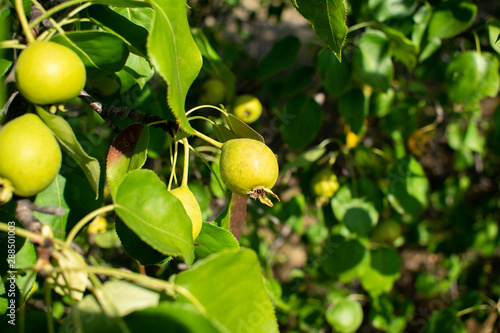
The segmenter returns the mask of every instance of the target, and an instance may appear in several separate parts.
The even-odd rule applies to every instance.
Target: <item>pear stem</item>
[[[22,28],[27,39],[29,44],[30,44],[36,41],[36,40],[30,28],[29,29],[29,24],[27,20],[23,5],[22,0],[15,0],[15,7],[18,14],[19,20]]]
[[[221,149],[223,145],[223,143],[219,142],[196,130],[193,131],[195,131],[194,135],[200,138],[218,148]]]
[[[183,174],[182,178],[181,187],[187,187],[188,179],[189,156],[189,147],[188,143],[187,138],[183,138],[182,141],[182,142],[184,146],[184,159]]]

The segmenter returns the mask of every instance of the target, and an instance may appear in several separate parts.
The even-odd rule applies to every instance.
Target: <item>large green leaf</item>
[[[315,100],[304,95],[298,95],[287,102],[284,108],[281,117],[280,133],[287,144],[294,150],[300,150],[306,147],[317,135],[322,124],[323,115],[323,111],[320,105]]]
[[[125,65],[129,52],[127,46],[122,39],[111,33],[103,31],[80,31],[76,32],[67,32],[65,36],[61,35],[55,36],[52,41],[68,46],[78,54],[86,66],[88,76],[93,79],[99,79],[111,73],[120,71]]]
[[[37,105],[36,109],[38,114],[45,123],[52,131],[63,148],[78,164],[84,172],[97,197],[99,193],[100,165],[97,160],[86,153],[78,141],[70,125],[62,117],[50,114]]]
[[[121,181],[128,172],[141,168],[145,163],[147,156],[147,150],[149,138],[149,128],[141,124],[131,124],[120,132],[115,139],[109,150],[107,158],[106,175],[112,197],[115,197],[117,188]]]
[[[469,51],[461,54],[456,57],[451,61],[446,69],[446,80],[448,84],[448,94],[452,100],[458,103],[472,104],[487,96],[496,96],[498,92],[500,84],[499,67],[499,62],[497,57],[490,53],[484,52],[480,53],[473,51]]]
[[[389,182],[388,191],[388,199],[392,206],[401,214],[405,213],[414,216],[418,216],[422,214],[427,207],[428,203],[429,186],[429,182],[421,165],[412,157],[404,157],[396,162],[391,171],[386,174]]]
[[[428,27],[428,39],[436,38],[443,39],[451,38],[459,34],[467,29],[472,24],[477,11],[477,6],[469,2],[461,1],[445,1],[435,8]]]
[[[155,69],[168,82],[168,90],[167,97],[168,103],[173,113],[176,117],[182,129],[188,133],[193,135],[194,131],[189,123],[185,114],[185,102],[187,93],[192,83],[198,75],[202,65],[202,57],[191,33],[187,18],[186,9],[186,2],[181,0],[148,0],[155,12],[153,23],[150,32],[147,44],[147,49],[149,57]]]
[[[347,15],[345,1],[343,0],[319,0],[315,1],[305,0],[291,0],[293,5],[296,7],[300,14],[308,20],[317,35],[337,56],[340,61],[341,59],[341,53],[347,34],[347,27],[346,23]]]
[[[155,173],[149,170],[135,170],[128,173],[122,181],[117,189],[115,201],[116,206],[115,210],[118,215],[131,230],[145,242],[158,251],[166,255],[181,257],[186,263],[191,264],[194,259],[194,247],[192,239],[191,222],[179,200],[169,192]]]
[[[128,256],[136,260],[144,266],[151,265],[158,265],[168,261],[172,257],[161,253],[144,241],[136,234],[117,216],[115,219],[115,230],[117,235],[124,250]]]
[[[178,275],[175,281],[177,285],[184,287],[204,310],[208,319],[222,327],[228,332],[241,332],[246,331],[254,333],[269,333],[278,332],[277,322],[272,304],[263,279],[257,256],[251,249],[232,249],[216,253],[198,262],[189,270]],[[186,298],[179,296],[179,301],[190,302]]]
[[[221,330],[217,329],[196,307],[190,304],[169,302],[164,302],[155,307],[149,308],[139,311],[133,313],[124,318],[124,320],[131,332],[142,332],[183,333],[221,333]]]
[[[355,48],[353,56],[353,66],[354,70],[364,82],[371,86],[375,89],[385,91],[389,88],[394,75],[394,70],[389,51],[390,49],[389,42],[383,33],[376,31],[366,31],[360,38]]]

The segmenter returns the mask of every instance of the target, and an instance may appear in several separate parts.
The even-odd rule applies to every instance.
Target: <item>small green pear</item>
[[[14,194],[25,197],[29,197],[38,193],[45,189],[54,180],[60,169],[62,158],[60,147],[56,139],[50,130],[37,115],[29,113],[13,119],[0,129],[0,177],[4,177],[10,181],[14,188]]]

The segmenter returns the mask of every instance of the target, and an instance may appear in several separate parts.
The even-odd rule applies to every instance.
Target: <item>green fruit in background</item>
[[[311,181],[311,185],[314,195],[320,197],[331,198],[336,192],[339,188],[339,183],[336,175],[329,169],[323,169],[314,175]]]
[[[233,112],[236,116],[242,120],[247,123],[252,123],[259,119],[262,113],[262,105],[257,97],[252,95],[246,94],[245,95],[241,95],[236,98],[234,107]]]
[[[343,333],[349,333],[354,332],[361,326],[363,319],[363,311],[361,306],[359,302],[352,300],[347,299],[343,299],[336,304],[333,308],[329,309],[326,313],[326,318],[328,323],[333,327],[336,332]]]
[[[397,221],[393,219],[387,219],[380,222],[375,228],[372,235],[372,240],[378,242],[392,242],[400,236],[402,232],[401,224]]]
[[[82,61],[74,51],[67,47],[53,42],[43,41],[38,41],[29,45],[21,52],[16,64],[15,74],[16,84],[21,94],[27,99],[33,103],[38,104],[53,104],[65,102],[77,97],[84,87],[86,80],[86,72],[85,67]]]
[[[12,184],[16,195],[27,197],[38,193],[47,187],[54,180],[60,169],[62,158],[61,151],[58,143],[50,130],[37,115],[29,113],[16,118],[9,122],[0,129],[0,176],[9,180]]]
[[[272,202],[266,197],[266,193],[278,198],[271,190],[278,178],[279,170],[277,159],[275,155],[269,147],[263,143],[256,140],[243,138],[239,139],[228,140],[222,147],[220,159],[220,172],[222,180],[229,190],[241,196],[249,196],[255,199],[259,198],[260,201],[272,207]]]
[[[217,105],[223,103],[225,99],[227,91],[225,86],[223,82],[215,78],[211,78],[203,83],[202,88],[202,94],[201,98],[202,102],[213,105]]]
[[[191,221],[192,225],[192,235],[194,241],[199,234],[201,230],[202,226],[202,215],[200,207],[194,195],[191,191],[187,186],[181,186],[177,188],[170,191],[182,204],[187,214]]]

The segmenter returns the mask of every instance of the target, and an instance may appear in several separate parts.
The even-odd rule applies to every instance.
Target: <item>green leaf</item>
[[[157,265],[167,261],[172,258],[168,255],[163,254],[155,249],[143,240],[133,231],[117,216],[115,219],[115,226],[116,234],[118,237],[123,248],[128,256],[138,261],[144,266],[151,265]]]
[[[191,304],[168,302],[164,302],[155,307],[149,308],[135,312],[125,317],[124,320],[131,332],[151,332],[174,333],[220,333],[222,332]]]
[[[349,228],[350,231],[360,236],[367,236],[373,226],[375,226],[378,222],[379,214],[373,204],[364,201],[360,199],[353,199],[346,201],[334,197],[332,200],[332,207],[335,217]]]
[[[195,254],[197,258],[204,258],[212,254],[223,250],[227,248],[239,248],[239,243],[233,235],[227,230],[217,226],[211,223],[203,222],[202,228],[200,233],[196,239]]]
[[[160,298],[160,293],[135,285],[129,282],[118,280],[111,280],[104,283],[100,289],[113,305],[116,310],[118,316],[122,317],[139,310],[158,305]]]
[[[34,216],[38,218],[42,224],[51,226],[54,233],[54,237],[64,240],[66,236],[66,228],[70,209],[66,201],[65,195],[64,195],[66,187],[66,178],[58,174],[52,183],[45,189],[42,192],[38,193],[34,202],[37,205],[41,207],[46,206],[56,206],[64,208],[67,212],[62,216],[58,216],[51,214],[45,214],[35,211],[33,212]]]
[[[113,10],[106,6],[100,5],[93,5],[88,8],[88,13],[91,19],[109,32],[114,33],[130,46],[133,52],[144,57],[146,56],[146,44],[148,32],[145,28],[133,22],[128,18],[118,13],[117,10],[126,11],[122,8]],[[151,19],[153,11],[149,8],[142,8],[136,9],[127,7],[126,12],[130,14],[134,12],[144,13],[149,13],[149,20]],[[144,17],[143,20],[148,23],[148,17]]]
[[[467,51],[454,58],[449,64],[446,69],[446,80],[448,84],[448,94],[452,100],[458,103],[473,104],[487,96],[496,96],[500,86],[499,63],[498,58],[491,53],[483,52],[480,54],[474,51]]]
[[[129,53],[127,45],[122,40],[122,39],[111,33],[103,31],[79,31],[77,32],[68,32],[64,35],[57,35],[50,40],[69,47],[77,53],[85,64],[87,71],[87,76],[92,79],[100,79],[112,73],[120,71],[124,67]]]
[[[483,154],[485,150],[486,138],[479,133],[477,126],[475,122],[471,120],[468,123],[463,142],[464,146],[472,151]]]
[[[401,214],[405,213],[416,217],[422,214],[428,206],[429,182],[421,165],[412,157],[405,157],[398,160],[392,170],[386,174],[389,182],[388,191],[388,198],[393,208]]]
[[[206,313],[207,318],[221,326],[229,332],[248,330],[254,333],[269,333],[278,332],[278,327],[272,304],[263,279],[257,256],[251,249],[232,249],[219,252],[197,262],[190,270],[180,273],[175,280],[176,284],[185,288],[192,298],[196,299]],[[181,295],[178,300],[192,303]]]
[[[463,324],[458,316],[457,311],[448,309],[441,310],[432,312],[428,320],[428,324],[424,332],[425,333],[434,333],[447,332],[462,333],[466,333],[467,331]]]
[[[292,0],[292,3],[303,17],[307,19],[313,28],[316,34],[335,54],[340,62],[341,58],[341,53],[348,31],[346,23],[347,17],[346,5],[344,0],[319,0],[315,1],[305,0]]]
[[[389,52],[390,51],[389,42],[383,33],[376,31],[366,31],[360,38],[355,48],[353,56],[353,66],[354,70],[364,82],[371,86],[375,89],[385,91],[390,87],[394,74],[393,64]]]
[[[353,89],[346,93],[341,96],[338,100],[338,108],[341,115],[344,119],[346,123],[350,126],[351,131],[355,133],[356,135],[360,135],[366,127],[365,123],[365,119],[368,114],[369,110],[369,99],[365,98],[363,91],[359,89]]]
[[[349,282],[360,276],[370,262],[370,252],[356,239],[347,239],[339,235],[331,235],[326,241],[323,247],[323,252],[320,258],[323,269],[328,276],[337,277],[342,282]]]
[[[302,66],[295,69],[284,79],[284,83],[280,95],[280,97],[287,99],[306,90],[309,86],[315,74],[315,68],[311,66]]]
[[[274,43],[270,51],[262,60],[258,69],[257,75],[261,80],[265,79],[291,67],[294,64],[301,46],[300,40],[296,36],[290,35]]]
[[[122,181],[117,189],[115,201],[116,206],[115,210],[118,215],[133,232],[149,245],[158,251],[166,255],[181,257],[188,265],[194,261],[194,247],[192,239],[191,222],[179,200],[168,191],[155,173],[149,170],[135,170],[128,173]]]
[[[428,39],[436,38],[443,39],[451,38],[459,34],[467,29],[472,24],[477,12],[477,6],[471,3],[463,1],[445,1],[435,8],[429,23],[428,32]]]
[[[265,143],[263,138],[260,134],[247,124],[233,114],[224,114],[224,117],[229,127],[231,132],[238,138],[247,138],[256,140]],[[224,135],[229,136],[228,133]]]
[[[70,125],[62,117],[50,114],[37,105],[36,107],[37,113],[54,134],[62,147],[70,156],[74,160],[76,161],[83,171],[96,195],[97,200],[99,193],[100,167],[99,162],[94,158],[88,155],[83,149],[77,139]]]
[[[442,40],[439,38],[436,37],[429,39],[423,48],[419,56],[418,61],[422,62],[427,59],[433,54],[440,48],[442,44]]]
[[[394,18],[403,18],[409,16],[413,13],[417,6],[416,1],[414,0],[368,0],[368,8],[370,9],[370,13],[378,22],[382,22]]]
[[[398,253],[395,249],[383,247],[378,248],[370,251],[370,264],[363,272],[360,278],[360,281],[363,288],[373,295],[378,295],[391,290],[395,281],[399,278],[399,271],[401,264],[401,260]]]
[[[324,86],[328,93],[334,97],[338,97],[347,89],[351,75],[351,66],[348,64],[346,59],[342,62],[338,60],[332,51],[325,49],[323,49],[318,53],[317,70],[323,81]]]
[[[81,302],[74,305],[71,312],[65,319],[62,327],[71,327],[81,332],[99,332],[103,331],[112,332],[121,332],[123,327],[123,323],[120,318],[136,311],[155,306],[159,304],[160,295],[156,292],[146,289],[125,281],[106,281],[99,289],[99,295],[106,301],[101,303],[97,301],[93,294],[86,295]],[[107,315],[109,313],[116,313],[118,317],[114,318]]]
[[[319,132],[323,118],[323,111],[320,105],[315,100],[304,95],[298,95],[288,101],[284,107],[282,115],[278,116],[281,119],[280,132],[286,143],[289,144],[292,149],[297,151],[306,147],[309,143],[313,141]]]
[[[210,44],[207,38],[201,29],[196,28],[192,30],[192,34],[204,60],[203,65],[203,69],[207,71],[213,78],[217,78],[223,82],[227,92],[227,96],[230,100],[234,93],[236,82],[236,77],[229,67],[224,62]]]
[[[488,24],[488,29],[489,41],[491,46],[496,52],[500,54],[500,43],[498,43],[498,42],[500,38],[500,21],[495,21]]]
[[[139,86],[142,90],[146,84],[150,80],[154,74],[154,70],[146,59],[134,54],[130,54],[125,65],[123,69],[124,72],[128,73]],[[118,74],[123,71],[116,73]]]
[[[143,166],[147,158],[147,150],[149,139],[149,128],[141,124],[132,124],[121,131],[114,140],[109,150],[107,157],[106,175],[112,197],[115,197],[118,186],[127,173],[134,170],[139,169]]]
[[[388,39],[391,46],[391,52],[395,59],[400,61],[410,70],[416,66],[417,60],[417,54],[419,53],[419,49],[418,45],[404,35],[402,31],[393,28],[385,25],[381,25],[381,29],[385,34]]]
[[[155,69],[168,82],[168,89],[167,98],[169,106],[177,119],[182,129],[189,134],[193,134],[194,130],[189,123],[185,114],[185,102],[187,93],[191,85],[198,75],[202,65],[202,58],[199,50],[191,34],[187,18],[186,9],[186,2],[179,0],[148,0],[155,12],[154,18],[147,44],[148,55]]]

